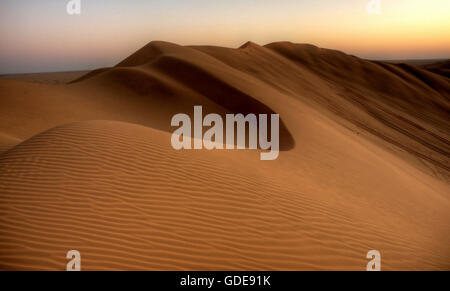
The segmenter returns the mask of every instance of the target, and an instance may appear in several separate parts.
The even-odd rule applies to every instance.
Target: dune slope
[[[168,133],[136,125],[107,121],[92,121],[72,124],[56,128],[36,136],[0,157],[2,239],[0,243],[1,269],[65,269],[65,251],[72,248],[81,251],[84,269],[163,269],[170,270],[193,269],[201,270],[228,269],[365,269],[365,251],[374,247],[384,251],[384,269],[446,268],[449,256],[442,256],[448,236],[442,232],[448,201],[409,178],[392,171],[393,179],[378,173],[380,177],[392,183],[389,187],[406,191],[397,193],[395,209],[384,208],[382,199],[389,199],[390,192],[366,201],[377,203],[367,205],[349,196],[335,205],[336,194],[326,193],[318,181],[284,173],[284,168],[255,163],[255,153],[247,151],[239,152],[177,152],[167,145]],[[407,216],[415,211],[416,193],[406,192],[417,188],[428,196],[428,202],[420,207],[435,224],[433,230],[426,229],[426,222]],[[396,179],[406,179],[410,186],[405,189]],[[304,180],[299,189],[294,179]],[[367,161],[374,162],[375,158],[367,153]],[[355,146],[352,150],[357,153],[364,150]],[[375,173],[382,169],[375,168],[367,171]],[[430,213],[429,204],[437,207]],[[379,209],[383,216],[375,219]]]
[[[382,253],[382,270],[449,269],[450,175],[450,83],[447,77],[416,66],[367,61],[336,51],[292,43],[277,43],[261,46],[250,42],[237,49],[206,46],[185,47],[163,42],[152,42],[114,67],[93,71],[66,85],[39,84],[0,79],[0,269],[30,269],[61,270],[65,268],[67,250],[76,249],[82,253],[82,268],[89,270],[232,270],[348,270],[365,270],[368,250],[376,249]],[[174,151],[170,145],[172,116],[177,113],[193,114],[194,105],[202,105],[205,113],[279,113],[282,120],[280,142],[282,151],[277,161],[261,162],[257,151]]]
[[[5,134],[0,133],[0,153],[4,152],[13,147],[21,142],[21,140],[12,136]]]

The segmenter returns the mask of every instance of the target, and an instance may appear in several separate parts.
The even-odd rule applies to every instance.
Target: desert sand
[[[237,49],[207,46],[184,46],[163,42],[152,42],[114,67],[95,70],[67,83],[60,81],[36,81],[0,79],[0,270],[66,270],[66,252],[75,249],[81,252],[83,270],[366,270],[368,250],[380,250],[382,270],[450,270],[450,119],[450,83],[445,63],[422,66],[365,60],[340,52],[303,44],[277,43],[261,46],[250,42]],[[207,114],[278,112],[282,122],[279,159],[272,161],[260,161],[258,151],[177,151],[172,148],[170,120],[177,113],[191,114],[194,105],[202,105]]]
[[[69,72],[61,72],[39,73],[20,74],[4,75],[0,75],[0,79],[5,79],[21,81],[34,83],[49,84],[65,84],[70,82],[76,79],[81,77],[90,71],[71,71]]]

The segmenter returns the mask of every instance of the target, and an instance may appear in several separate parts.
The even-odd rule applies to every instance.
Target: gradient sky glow
[[[450,0],[382,0],[382,12],[378,15],[369,15],[366,10],[367,0],[154,0],[82,0],[82,15],[72,17],[66,13],[66,5],[70,0],[0,0],[0,74],[33,72],[83,70],[113,65],[152,40],[163,40],[185,45],[203,44],[236,47],[249,40],[262,44],[283,40],[301,43],[310,43],[323,47],[337,49],[366,58],[381,59],[450,58]]]

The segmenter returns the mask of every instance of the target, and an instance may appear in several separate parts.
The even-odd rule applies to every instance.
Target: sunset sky
[[[185,45],[203,44],[236,47],[250,40],[262,45],[276,41],[290,41],[300,43],[310,43],[323,47],[337,49],[366,58],[379,59],[450,58],[450,0],[381,0],[381,15],[368,14],[366,10],[367,0],[212,0],[82,0],[82,15],[71,16],[66,13],[66,5],[70,0],[0,0],[0,74],[53,71],[83,70],[106,66],[111,66],[152,40],[162,40]]]

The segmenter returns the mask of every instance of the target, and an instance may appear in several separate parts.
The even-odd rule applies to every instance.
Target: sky
[[[347,53],[370,59],[425,59],[450,57],[450,0],[380,0],[381,10],[379,14],[369,14],[366,7],[371,0],[157,0],[81,0],[81,15],[68,15],[66,8],[68,0],[0,0],[0,74],[85,70],[114,65],[152,40],[161,40],[186,45],[216,45],[230,47],[237,47],[249,40],[262,45],[277,41],[289,41],[297,43],[310,43],[322,47],[341,50]]]

